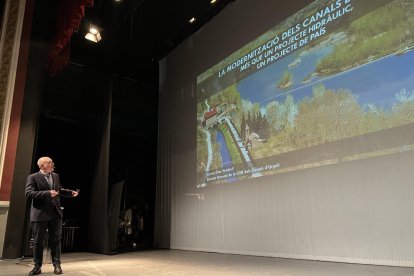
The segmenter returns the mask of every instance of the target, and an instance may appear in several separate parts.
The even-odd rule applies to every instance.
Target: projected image
[[[414,2],[409,0],[379,1],[375,3],[369,0],[316,1],[203,74],[198,78],[197,173],[198,187],[309,168],[395,153],[414,149],[414,40]]]

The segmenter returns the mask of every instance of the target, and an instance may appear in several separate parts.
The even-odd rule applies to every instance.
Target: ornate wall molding
[[[1,128],[0,137],[0,180],[2,178],[4,158],[8,132],[10,115],[11,111],[18,58],[20,46],[20,38],[22,30],[25,4],[26,0],[6,0],[3,18],[3,23],[1,32],[0,49],[0,124]],[[1,190],[2,183],[0,183],[0,188]]]

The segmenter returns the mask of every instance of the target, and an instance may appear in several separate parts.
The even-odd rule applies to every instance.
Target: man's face
[[[52,159],[48,159],[50,160],[46,160],[43,164],[43,170],[46,174],[47,173],[54,171],[54,164]]]

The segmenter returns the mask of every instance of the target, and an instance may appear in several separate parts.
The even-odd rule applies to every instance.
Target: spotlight
[[[96,43],[100,41],[102,38],[99,31],[97,27],[91,25],[89,29],[89,32],[85,35],[85,39],[92,41]]]
[[[98,31],[95,27],[91,26],[89,30],[89,32],[95,35],[99,32]]]
[[[197,18],[193,17],[189,20],[189,23],[194,23],[196,19]]]
[[[211,0],[210,3],[213,4],[217,2],[217,0]]]

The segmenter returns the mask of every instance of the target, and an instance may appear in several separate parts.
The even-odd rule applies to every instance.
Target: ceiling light
[[[193,17],[189,20],[190,23],[194,23],[196,19],[197,18]]]
[[[100,41],[102,38],[99,31],[98,32],[98,28],[92,25],[91,25],[89,29],[89,32],[85,35],[85,39],[92,41],[96,43]]]
[[[100,41],[102,38],[99,32],[97,34],[93,34],[89,32],[89,34],[88,32],[85,36],[85,38],[88,40],[92,41],[96,43]]]
[[[98,32],[98,30],[94,27],[90,27],[89,32],[93,34],[97,34]]]

